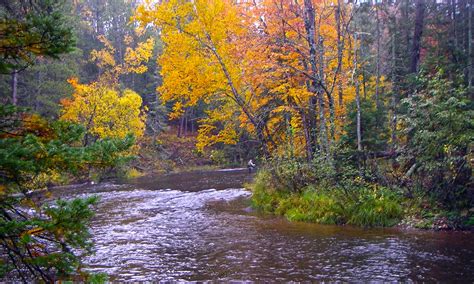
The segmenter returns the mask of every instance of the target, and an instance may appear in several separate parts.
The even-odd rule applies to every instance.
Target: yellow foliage
[[[144,176],[144,173],[143,173],[138,170],[134,168],[129,169],[126,173],[126,175],[125,175],[127,179],[132,179]]]
[[[139,42],[135,48],[130,47],[133,42],[133,38],[127,34],[124,38],[124,42],[127,46],[125,54],[122,63],[118,64],[115,59],[115,53],[116,51],[111,42],[104,36],[100,34],[99,39],[105,47],[99,50],[91,50],[90,59],[92,62],[96,62],[97,66],[103,70],[100,80],[108,84],[117,84],[119,76],[124,74],[133,73],[142,74],[148,70],[147,66],[145,65],[153,55],[154,39],[150,38],[143,42]]]
[[[197,146],[199,149],[217,143],[235,143],[237,136],[233,122],[228,120],[237,109],[227,102],[234,95],[229,85],[229,79],[240,92],[242,71],[238,63],[240,59],[234,47],[234,42],[229,38],[240,35],[244,32],[236,7],[231,1],[221,0],[200,0],[189,2],[177,0],[171,0],[155,5],[149,0],[137,9],[135,18],[141,22],[143,26],[152,23],[161,28],[161,38],[164,44],[164,51],[158,61],[163,79],[163,83],[158,89],[163,103],[174,102],[173,109],[169,119],[179,118],[187,107],[195,105],[201,101],[214,106],[220,106],[218,111],[209,111],[206,119],[201,120]],[[227,74],[222,70],[225,65]]]
[[[317,110],[307,107],[317,94],[310,86],[312,80],[307,77],[309,50],[303,15],[303,2],[266,0],[260,1],[202,0],[191,1],[171,0],[158,2],[147,0],[137,9],[134,19],[139,21],[142,27],[152,24],[160,28],[164,49],[158,61],[163,79],[162,85],[157,89],[164,103],[173,102],[174,106],[170,118],[175,119],[181,116],[187,107],[194,106],[199,102],[204,102],[213,110],[206,113],[208,117],[201,119],[197,146],[199,150],[216,143],[236,144],[241,129],[262,136],[271,137],[275,144],[289,143],[286,129],[291,125],[293,142],[297,141],[301,147],[295,147],[296,151],[304,151],[305,139],[305,129],[309,116],[317,114]],[[339,37],[334,7],[339,3],[335,0],[323,1],[312,1],[317,15],[315,37],[321,41],[323,49],[316,63],[323,72],[321,84],[325,87],[323,103],[328,109],[331,97],[336,121],[334,126],[340,130],[345,111],[344,106],[355,97],[350,81],[351,63],[350,36],[347,32]],[[350,5],[342,5],[341,10],[346,16],[342,21],[349,19]],[[345,48],[339,53],[339,41],[345,41]],[[265,129],[262,130],[261,119],[265,119]],[[330,111],[326,109],[325,115],[329,117]]]
[[[141,110],[142,98],[135,92],[128,89],[119,91],[118,82],[120,75],[131,73],[141,74],[147,71],[146,64],[153,55],[154,39],[150,38],[137,44],[135,48],[131,47],[134,38],[129,35],[125,36],[124,42],[127,46],[124,58],[121,58],[122,63],[116,63],[115,49],[112,44],[106,37],[101,35],[99,39],[104,46],[101,50],[92,50],[90,57],[102,71],[100,76],[96,81],[89,84],[80,84],[76,78],[72,78],[68,81],[74,89],[73,97],[62,101],[63,111],[60,119],[74,122],[83,125],[87,130],[87,134],[99,138],[123,138],[130,133],[139,138],[143,136],[145,125],[145,113]]]
[[[88,132],[95,136],[102,138],[109,137],[116,137],[123,138],[129,133],[133,134],[138,138],[143,135],[145,124],[145,114],[141,112],[142,99],[139,95],[131,90],[127,90],[120,92],[115,89],[110,88],[95,82],[88,84],[82,84],[78,83],[77,79],[73,78],[69,80],[74,89],[73,99],[62,101],[63,109],[61,119],[78,123],[85,126]]]
[[[152,56],[154,45],[154,38],[149,38],[144,42],[140,42],[135,49],[131,48],[132,47],[127,47],[124,60],[125,61],[124,66],[125,72],[141,74],[147,71],[147,66],[142,63],[147,62]]]

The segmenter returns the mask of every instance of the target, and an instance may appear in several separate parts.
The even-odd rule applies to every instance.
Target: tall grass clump
[[[316,165],[311,173],[306,173],[306,177],[311,176],[310,182],[300,183],[302,179],[298,177],[296,181],[292,181],[292,177],[288,174],[290,170],[280,169],[262,169],[257,175],[251,187],[253,194],[252,201],[254,207],[264,212],[284,216],[291,221],[300,221],[324,224],[347,224],[367,227],[374,226],[392,226],[401,221],[403,213],[401,193],[397,191],[368,182],[357,177],[352,179],[343,176],[342,181],[333,182],[333,177],[319,171]],[[274,177],[279,173],[285,173],[284,177]],[[294,170],[296,165],[290,165]],[[324,175],[328,175],[325,180]]]

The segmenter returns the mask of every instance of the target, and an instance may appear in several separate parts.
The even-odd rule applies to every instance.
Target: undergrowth
[[[276,190],[268,187],[271,176],[267,171],[260,171],[256,177],[254,183],[250,186],[253,192],[252,202],[254,207],[268,213],[284,216],[291,221],[301,221],[318,223],[323,224],[346,224],[369,227],[372,226],[392,226],[400,222],[404,212],[401,204],[402,198],[400,193],[385,187],[362,183],[356,186],[349,188],[308,185],[297,192],[293,191]]]

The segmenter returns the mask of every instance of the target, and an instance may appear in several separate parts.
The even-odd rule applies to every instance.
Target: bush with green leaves
[[[81,142],[85,132],[82,126],[61,122],[50,123],[37,116],[23,112],[12,106],[0,106],[0,270],[3,274],[14,275],[23,281],[40,280],[51,282],[60,279],[66,279],[72,275],[88,277],[80,272],[80,258],[92,252],[92,244],[89,237],[88,224],[93,214],[91,206],[97,202],[97,198],[47,201],[47,192],[42,190],[47,189],[53,178],[71,173],[77,177],[83,175],[87,176],[90,168],[109,169],[127,161],[131,158],[124,154],[134,143],[133,136],[128,136],[124,139],[105,139],[84,147]]]

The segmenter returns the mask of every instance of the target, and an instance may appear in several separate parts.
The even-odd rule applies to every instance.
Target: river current
[[[69,188],[54,193],[63,197],[98,195],[100,199],[92,225],[91,232],[96,245],[96,253],[85,261],[90,271],[107,273],[110,280],[126,281],[179,280],[191,281],[224,280],[279,281],[415,281],[474,282],[474,234],[470,232],[440,232],[394,229],[366,229],[347,226],[327,226],[286,221],[282,218],[263,215],[251,210],[249,198],[252,194],[243,187],[252,177],[243,169],[184,173],[142,178],[126,184],[112,183]]]

